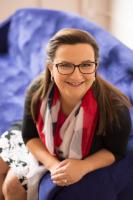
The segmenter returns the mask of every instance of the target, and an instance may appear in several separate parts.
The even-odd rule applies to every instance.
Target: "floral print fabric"
[[[21,130],[9,130],[2,134],[2,135],[0,138],[0,156],[11,168],[15,173],[24,187],[27,188],[27,180],[26,175],[28,174],[29,170],[29,160],[33,159],[32,158],[31,153],[30,154],[24,143],[21,134]]]

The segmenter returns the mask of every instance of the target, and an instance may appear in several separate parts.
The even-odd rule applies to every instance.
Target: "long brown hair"
[[[96,99],[97,99],[99,110],[99,120],[97,130],[97,134],[104,134],[107,127],[107,126],[115,120],[119,125],[119,118],[118,113],[116,108],[120,107],[124,105],[129,108],[130,104],[126,96],[119,91],[119,90],[109,83],[101,78],[98,74],[97,74],[95,83],[93,85],[94,94]],[[95,60],[96,63],[98,63],[99,55],[99,48],[96,41],[92,35],[85,31],[84,31],[77,29],[62,29],[53,36],[49,42],[47,46],[46,53],[47,51],[47,65],[53,61],[55,57],[56,51],[61,45],[68,44],[72,44],[83,43],[88,44],[92,46],[94,50]],[[46,70],[35,79],[32,83],[28,90],[27,95],[28,105],[27,110],[31,113],[34,120],[35,121],[37,120],[38,110],[38,106],[39,104],[45,96],[48,90],[49,86],[51,82],[51,76],[48,67],[46,67]],[[116,105],[118,106],[114,106],[114,104]]]

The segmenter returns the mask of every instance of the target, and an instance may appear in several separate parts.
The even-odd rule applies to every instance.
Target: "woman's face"
[[[76,67],[73,73],[65,75],[60,74],[55,64],[61,63],[66,64],[71,63],[77,65],[83,63],[85,64],[91,62],[89,61],[95,62],[95,59],[93,47],[88,44],[75,44],[73,45],[62,45],[57,49],[56,53],[55,58],[52,65],[49,68],[56,84],[59,90],[61,97],[67,101],[78,101],[84,96],[87,91],[91,86],[95,79],[95,72],[94,72],[90,74],[83,74],[80,72],[78,67]],[[95,70],[95,63],[93,66]]]

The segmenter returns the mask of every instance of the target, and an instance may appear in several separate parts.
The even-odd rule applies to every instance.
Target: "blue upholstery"
[[[132,200],[133,198],[133,193],[132,189],[133,183],[133,169],[130,167],[133,162],[133,155],[131,152],[128,156],[121,161],[116,164],[113,165],[90,173],[85,176],[85,177],[75,184],[71,185],[67,187],[59,187],[52,183],[49,173],[45,174],[43,178],[42,178],[40,182],[39,193],[39,200],[83,200],[81,199],[88,200]],[[129,173],[124,173],[127,172],[129,169]]]
[[[83,29],[90,32],[96,39],[100,47],[100,59],[99,73],[106,79],[111,82],[123,91],[130,99],[132,103],[133,101],[133,51],[128,48],[109,33],[98,26],[79,16],[72,14],[58,11],[39,9],[20,9],[5,21],[0,24],[0,133],[6,130],[14,121],[22,119],[24,102],[25,89],[34,77],[42,71],[45,67],[45,46],[52,35],[61,28],[70,27]],[[131,200],[130,198],[124,199],[124,196],[132,196],[133,191],[131,190],[131,186],[127,184],[118,196],[118,200]],[[128,147],[128,151],[133,151],[133,127],[131,133],[129,140]],[[131,110],[131,117],[133,122],[133,110]],[[115,195],[111,200],[115,200]]]
[[[1,93],[0,104],[0,109],[1,113],[0,118],[0,132],[6,130],[12,122],[16,120],[21,119],[23,111],[24,95],[25,89],[31,80],[41,71],[42,71],[45,65],[44,63],[45,57],[45,47],[49,38],[57,31],[62,28],[67,27],[71,27],[80,28],[90,32],[94,35],[100,47],[100,54],[101,58],[99,71],[102,75],[106,79],[110,81],[122,90],[130,99],[133,103],[133,51],[128,48],[123,44],[107,32],[100,27],[90,22],[85,19],[80,17],[73,14],[65,13],[60,11],[56,11],[40,9],[23,9],[19,10],[10,17],[4,22],[0,24],[0,89]],[[133,110],[131,114],[133,120]]]

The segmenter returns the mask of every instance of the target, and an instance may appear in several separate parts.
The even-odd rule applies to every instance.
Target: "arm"
[[[54,169],[55,168],[57,167],[60,162],[57,158],[49,153],[44,145],[41,141],[40,138],[32,138],[32,139],[28,141],[26,145],[31,153],[35,156],[35,158],[43,164],[46,168],[47,169],[52,172]]]
[[[130,114],[128,108],[124,107],[122,107],[119,111],[120,120],[120,124],[118,127],[118,125],[114,123],[111,127],[111,129],[109,126],[105,136],[103,136],[103,147],[105,147],[92,155],[91,154],[88,158],[84,159],[84,163],[83,167],[87,173],[87,168],[89,173],[90,172],[100,168],[105,167],[121,159],[125,156],[126,152],[127,145],[130,132],[131,128],[131,123]],[[85,164],[85,168],[84,166]]]
[[[103,136],[103,148],[94,153],[83,160],[69,159],[67,159],[61,162],[56,170],[52,175],[52,178],[57,184],[62,185],[62,182],[60,181],[62,177],[61,173],[64,173],[63,177],[67,177],[68,183],[68,184],[72,184],[80,180],[85,174],[110,165],[115,162],[115,161],[120,159],[124,156],[126,152],[126,148],[131,128],[131,121],[129,111],[128,109],[124,107],[124,108],[119,111],[120,121],[120,126],[114,124],[111,129],[110,127],[107,131],[106,136]]]
[[[129,109],[127,107],[123,106],[116,112],[118,112],[119,120],[119,125],[114,122],[108,127],[106,132],[107,132],[105,136],[103,136],[103,142],[104,148],[105,148],[112,152],[115,157],[116,161],[121,160],[126,154],[127,149],[127,145],[129,137],[131,130],[131,119]]]
[[[67,184],[69,185],[77,182],[86,174],[96,170],[107,166],[112,164],[115,160],[115,156],[109,151],[105,149],[102,149],[97,152],[89,156],[83,160],[71,159],[67,159],[61,162],[58,166],[53,172],[51,177],[54,183],[55,183],[58,185],[63,186],[64,184],[63,179],[67,179]]]
[[[23,119],[22,132],[22,136],[25,144],[28,148],[30,152],[34,155],[37,160],[43,164],[46,168],[52,172],[53,169],[58,165],[59,161],[55,156],[50,154],[47,150],[45,146],[42,143],[39,137],[37,129],[32,117],[30,113],[30,104],[31,102],[29,92],[31,92],[32,87],[30,90],[31,91],[28,91],[25,102],[24,113]]]
[[[95,170],[108,166],[114,163],[115,161],[115,156],[111,153],[113,152],[111,152],[106,149],[102,149],[92,155],[89,156],[82,161],[82,165],[83,173],[84,175]]]
[[[58,165],[59,161],[58,160],[55,156],[50,154],[47,150],[43,143],[41,141],[39,137],[37,129],[35,124],[31,116],[25,113],[23,118],[22,135],[24,141],[30,152],[34,155],[37,160],[43,164],[46,168],[47,169],[52,172],[54,168]]]

